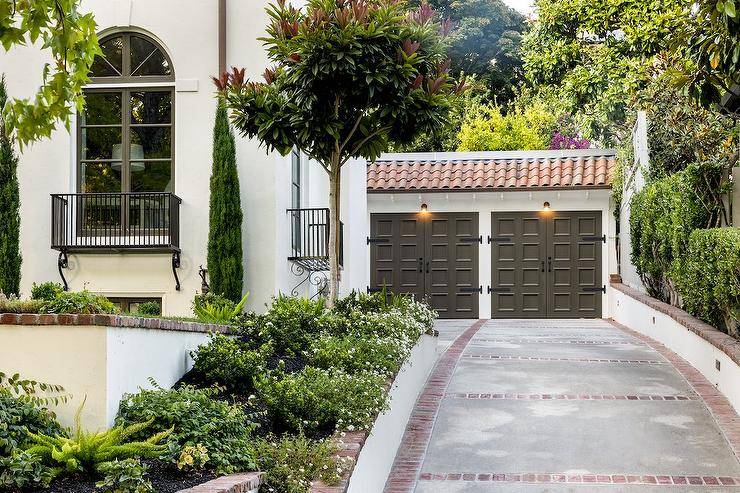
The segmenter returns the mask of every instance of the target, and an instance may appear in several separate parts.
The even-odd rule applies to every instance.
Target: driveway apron
[[[437,322],[444,351],[414,410],[385,489],[386,493],[499,492],[682,492],[740,491],[740,461],[703,400],[684,377],[658,350],[605,320],[506,320]]]

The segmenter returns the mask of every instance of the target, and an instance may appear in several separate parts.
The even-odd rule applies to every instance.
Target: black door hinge
[[[496,242],[496,243],[511,242],[512,238],[511,237],[501,236],[493,236],[495,237],[488,236],[488,243],[490,244]]]
[[[482,294],[482,286],[478,286],[480,287],[461,287],[460,290],[461,293],[473,293],[477,292],[481,294]]]
[[[604,243],[606,243],[606,235],[601,235],[603,236],[582,236],[581,239],[583,241],[600,241]]]
[[[367,237],[367,243],[368,245],[372,243],[372,244],[379,243],[386,243],[390,242],[390,238],[375,238]]]
[[[462,238],[458,241],[465,243],[477,243],[482,244],[482,236],[477,236],[479,237],[472,237]]]
[[[606,287],[605,285],[601,287],[586,287],[582,288],[583,292],[601,292],[605,294],[606,294]]]
[[[497,293],[502,293],[511,292],[511,288],[509,287],[493,287],[488,286],[487,290],[488,294]]]
[[[373,293],[381,292],[382,290],[382,288],[380,288],[376,287],[372,288],[368,286],[366,289],[368,294]]]

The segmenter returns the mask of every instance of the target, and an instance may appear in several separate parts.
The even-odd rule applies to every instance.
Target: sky
[[[503,0],[505,4],[517,10],[526,15],[530,14],[533,8],[532,5],[534,0]]]

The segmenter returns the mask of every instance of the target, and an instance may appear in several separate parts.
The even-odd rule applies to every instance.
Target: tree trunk
[[[339,268],[339,232],[340,220],[339,222],[341,168],[334,162],[330,168],[329,181],[329,229],[328,250],[330,271],[329,276],[329,287],[328,306],[332,307],[338,296]]]

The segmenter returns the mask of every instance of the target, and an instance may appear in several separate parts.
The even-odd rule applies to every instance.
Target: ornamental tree
[[[338,245],[341,169],[352,158],[376,159],[392,143],[408,143],[419,134],[444,124],[454,94],[463,91],[464,83],[454,84],[449,75],[450,62],[445,56],[445,26],[441,25],[433,9],[426,4],[412,10],[406,0],[308,0],[305,7],[299,10],[280,0],[266,9],[271,19],[263,40],[274,66],[264,71],[265,82],[247,81],[243,69],[235,69],[215,81],[223,99],[230,110],[233,124],[245,136],[258,139],[268,151],[275,150],[286,156],[295,146],[324,167],[329,176],[329,304],[336,300],[338,289]]]
[[[82,89],[88,81],[88,73],[96,54],[100,53],[93,14],[82,14],[77,10],[82,0],[0,0],[0,42],[6,52],[16,46],[37,43],[50,51],[53,62],[46,64],[43,70],[43,82],[33,100],[21,99],[9,100],[2,110],[6,127],[21,145],[50,136],[58,120],[62,120],[68,129],[73,108],[81,112],[84,104]]]

